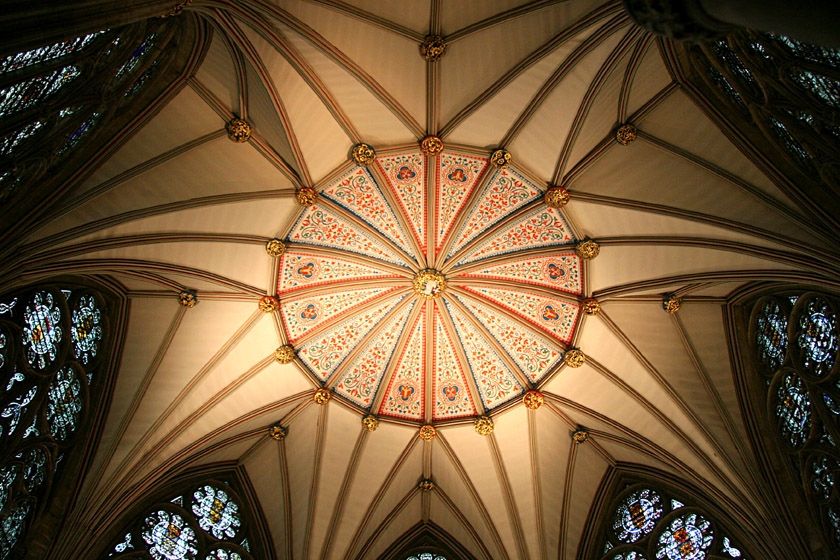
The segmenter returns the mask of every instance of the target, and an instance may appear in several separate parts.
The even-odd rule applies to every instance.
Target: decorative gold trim
[[[275,350],[274,354],[274,358],[278,363],[283,364],[287,364],[293,362],[295,358],[295,351],[292,346],[287,344],[279,347]]]
[[[583,428],[579,428],[574,432],[572,434],[572,438],[576,444],[581,444],[587,441],[589,437],[589,432]]]
[[[569,202],[570,198],[570,194],[568,190],[560,186],[554,186],[547,190],[544,196],[544,200],[546,205],[552,208],[561,208]]]
[[[443,274],[433,269],[424,269],[417,273],[413,281],[414,289],[416,294],[426,299],[437,299],[446,289],[446,281]],[[432,285],[429,283],[435,283]]]
[[[586,299],[581,302],[581,307],[584,313],[588,315],[595,315],[601,312],[601,304],[595,299]]]
[[[424,479],[418,482],[418,487],[421,491],[426,492],[433,490],[436,487],[433,481],[429,479]]]
[[[259,310],[265,313],[270,313],[278,310],[280,306],[280,302],[276,297],[270,296],[265,296],[259,301],[258,306]]]
[[[168,12],[158,17],[165,18],[176,16],[181,14],[192,2],[192,0],[183,0],[177,4]]]
[[[500,148],[492,152],[490,159],[492,165],[497,169],[505,169],[509,167],[512,160],[512,156],[509,151]]]
[[[270,437],[275,440],[279,441],[285,439],[288,433],[288,428],[282,426],[278,424],[276,424],[268,428],[270,429],[268,431]]]
[[[428,35],[419,46],[421,55],[428,61],[438,61],[444,56],[447,46],[445,40],[440,35]]]
[[[570,349],[564,354],[563,359],[566,365],[573,368],[577,368],[582,366],[585,362],[585,356],[583,352],[577,349]]]
[[[371,414],[362,417],[362,425],[364,429],[370,432],[374,431],[378,428],[379,422],[378,418]]]
[[[425,441],[430,441],[435,438],[437,433],[435,427],[427,424],[428,425],[424,425],[420,428],[418,433],[419,437]]]
[[[276,238],[271,238],[266,244],[265,248],[268,255],[272,257],[278,257],[282,256],[285,252],[286,248],[284,243],[280,239]]]
[[[523,402],[526,408],[533,410],[539,409],[544,403],[544,396],[539,391],[533,390],[525,393],[523,397]]]
[[[178,301],[180,305],[186,308],[193,308],[197,303],[197,295],[195,292],[187,290],[182,290],[178,295]]]
[[[578,243],[576,247],[576,253],[582,260],[591,260],[598,256],[601,248],[597,242],[590,240],[585,240]]]
[[[494,424],[492,419],[489,416],[483,415],[476,418],[474,424],[475,431],[480,435],[485,436],[489,435],[493,432],[494,428]]]
[[[318,200],[318,194],[313,188],[309,187],[302,187],[297,190],[295,194],[297,202],[302,206],[312,206],[316,204]]]
[[[364,167],[373,163],[377,154],[371,145],[364,143],[360,143],[352,147],[352,158],[357,165]]]
[[[632,124],[628,123],[623,125],[617,129],[615,137],[617,142],[623,145],[629,145],[636,139],[637,135],[637,128]]]
[[[239,118],[234,118],[226,124],[226,131],[230,140],[236,143],[242,143],[247,142],[250,138],[252,131],[251,125],[243,119]]]
[[[682,298],[677,296],[674,294],[670,294],[663,298],[662,303],[663,310],[669,314],[673,314],[680,310],[682,303]]]
[[[444,147],[443,141],[438,137],[433,135],[429,135],[422,140],[420,144],[421,151],[428,156],[434,156],[443,151]]]
[[[329,401],[331,397],[331,393],[328,389],[324,388],[319,388],[313,396],[313,400],[316,404],[323,405]]]

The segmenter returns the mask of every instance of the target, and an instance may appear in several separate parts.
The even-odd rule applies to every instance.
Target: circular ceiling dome
[[[369,167],[355,166],[325,183],[314,206],[303,206],[285,235],[286,251],[280,264],[278,290],[285,333],[311,377],[366,414],[423,423],[433,423],[486,414],[538,386],[563,364],[563,356],[574,337],[582,299],[583,265],[575,250],[577,240],[563,211],[544,204],[545,187],[514,166],[495,170],[481,151],[447,151],[430,158],[418,150],[398,150],[379,154]]]

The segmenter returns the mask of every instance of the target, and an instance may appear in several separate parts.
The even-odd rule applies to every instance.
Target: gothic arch
[[[13,289],[0,298],[0,331],[2,335],[2,360],[0,378],[4,391],[0,407],[0,494],[0,515],[5,521],[0,539],[0,552],[3,558],[47,558],[52,540],[79,492],[101,435],[113,388],[126,320],[126,302],[123,296],[106,283],[78,277],[48,278]]]
[[[774,283],[747,288],[734,295],[727,307],[739,396],[758,467],[762,470],[788,524],[796,527],[803,541],[816,557],[829,557],[840,544],[840,520],[833,526],[827,510],[838,508],[837,488],[831,482],[840,477],[837,428],[840,417],[830,397],[836,397],[837,329],[835,314],[832,371],[814,371],[804,362],[798,339],[804,335],[799,321],[807,321],[807,315],[816,311],[811,304],[821,301],[826,303],[830,315],[836,313],[838,297],[836,292],[824,286]],[[780,395],[785,390],[785,381],[789,381],[791,394],[805,396],[808,403],[791,398],[789,407]],[[762,345],[770,344],[774,341],[785,345],[780,353],[760,351]],[[800,411],[801,431],[785,420],[795,411]],[[767,321],[768,314],[779,317],[780,321]],[[806,332],[801,344],[806,345]]]
[[[742,511],[734,511],[686,481],[678,479],[672,474],[641,466],[619,463],[605,474],[591,507],[578,553],[578,560],[618,559],[623,560],[663,560],[680,558],[737,560],[759,558],[784,558],[771,552],[771,543],[761,541],[761,535],[753,532],[756,525]],[[680,556],[672,552],[670,556],[666,547],[681,543],[691,547]],[[622,527],[631,527],[633,534],[621,534]],[[751,549],[741,548],[748,543]]]
[[[154,546],[172,546],[175,552],[182,546],[187,558],[225,560],[235,560],[238,554],[240,560],[267,560],[276,558],[260,507],[244,469],[232,463],[217,463],[196,468],[148,481],[141,487],[127,489],[121,499],[121,503],[131,504],[122,511],[108,517],[110,526],[99,540],[88,545],[89,557],[133,560],[164,557],[154,554]],[[164,525],[179,533],[168,540]]]
[[[405,560],[412,557],[419,558],[421,553],[432,554],[434,559],[442,556],[446,560],[473,560],[472,556],[450,535],[436,524],[429,522],[427,523],[419,523],[407,531],[390,546],[384,553],[379,556],[378,560]]]

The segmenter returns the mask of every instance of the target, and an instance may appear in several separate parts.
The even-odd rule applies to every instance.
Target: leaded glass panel
[[[614,504],[607,522],[607,532],[601,560],[703,560],[710,556],[727,557],[736,560],[747,560],[727,535],[714,528],[711,516],[681,498],[671,496],[669,492],[646,484],[638,484],[627,488],[612,500]]]
[[[47,99],[62,87],[72,81],[80,75],[80,70],[75,66],[71,65],[53,71],[46,74],[17,83],[0,90],[0,118],[33,106],[38,103]]]
[[[133,51],[129,57],[118,70],[116,73],[116,77],[120,79],[133,71],[139,64],[142,59],[151,49],[155,42],[156,36],[155,34],[151,34]]]
[[[185,519],[178,514],[164,510],[158,510],[148,515],[144,522],[145,527],[142,533],[142,538],[149,547],[149,553],[157,560],[194,560],[198,553],[198,541],[194,530],[190,527]]]
[[[26,67],[56,59],[82,50],[88,45],[98,36],[106,32],[104,30],[75,38],[70,40],[59,42],[49,46],[34,49],[5,57],[0,63],[0,72],[5,72],[22,69]]]
[[[193,497],[192,511],[198,520],[199,525],[203,530],[208,532],[218,539],[229,539],[234,538],[241,523],[237,504],[222,490],[209,485],[205,485],[194,492]]]
[[[0,304],[0,352],[3,362],[0,366],[0,384],[5,390],[0,399],[0,560],[5,560],[30,526],[36,527],[42,512],[50,512],[50,505],[38,502],[45,496],[55,496],[51,489],[60,477],[59,462],[71,454],[73,442],[70,436],[83,428],[88,402],[87,370],[81,352],[77,355],[72,349],[79,344],[91,355],[101,355],[107,338],[105,301],[91,289],[38,287],[21,292],[10,298],[4,298]],[[77,318],[66,311],[71,290]],[[92,301],[99,316],[88,310]],[[92,338],[93,327],[100,330]],[[10,475],[18,478],[9,484]],[[94,339],[95,345],[84,345]],[[86,320],[86,313],[95,316]]]
[[[71,335],[73,342],[74,357],[84,364],[88,364],[96,357],[102,338],[102,313],[95,297],[91,294],[80,297],[73,309],[71,317]]]
[[[636,491],[623,500],[616,511],[613,527],[616,536],[620,541],[628,543],[636,542],[645,535],[649,534],[662,514],[661,497],[655,492],[647,488]]]
[[[66,440],[76,429],[83,408],[81,395],[82,391],[82,385],[74,368],[70,367],[65,367],[59,370],[54,380],[50,385],[48,390],[47,419],[51,434],[60,442]]]
[[[706,557],[707,551],[711,545],[714,535],[710,521],[698,513],[688,513],[677,517],[670,521],[665,529],[658,538],[655,556],[658,560],[666,558],[670,560],[702,560]]]
[[[818,297],[807,298],[804,304],[804,309],[799,310],[799,319],[797,323],[797,331],[796,342],[798,349],[799,362],[806,372],[819,377],[827,376],[834,366],[838,349],[838,332],[836,315],[826,299]]]
[[[779,300],[769,299],[759,306],[759,311],[754,320],[755,343],[758,349],[759,362],[767,372],[773,373],[781,366],[787,352],[788,342],[788,313]]]
[[[811,398],[801,378],[792,371],[780,372],[781,378],[774,395],[774,411],[781,434],[792,448],[800,448],[808,439],[811,431],[812,419],[812,407]]]
[[[54,299],[53,294],[48,291],[38,291],[25,308],[23,331],[25,340],[25,350],[29,365],[37,369],[45,369],[56,359],[58,352],[58,346],[62,339],[61,316],[61,311]]]
[[[227,484],[215,480],[187,487],[184,492],[168,496],[161,502],[150,507],[141,518],[142,522],[122,532],[123,536],[110,547],[108,556],[118,560],[124,558],[134,558],[137,553],[147,553],[157,560],[253,560],[249,552],[248,538],[243,538],[247,531],[241,510],[240,502],[235,493]]]

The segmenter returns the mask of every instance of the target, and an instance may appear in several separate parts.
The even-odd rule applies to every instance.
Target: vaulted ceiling
[[[383,2],[195,0],[181,18],[198,18],[206,53],[186,85],[157,111],[142,114],[142,126],[19,241],[29,275],[55,272],[110,275],[126,289],[131,304],[119,371],[104,433],[79,498],[55,547],[57,558],[73,558],[98,548],[97,537],[164,474],[221,461],[237,461],[255,489],[278,558],[375,559],[417,522],[433,522],[478,559],[575,558],[599,484],[610,468],[622,462],[650,466],[686,481],[731,511],[748,532],[759,534],[772,512],[748,448],[745,424],[736,391],[724,298],[751,281],[814,278],[816,266],[837,269],[826,239],[756,163],[739,150],[675,80],[670,47],[633,25],[617,1],[425,0]],[[536,381],[547,402],[539,410],[527,410],[518,397],[489,412],[496,427],[489,437],[477,434],[470,415],[445,422],[426,414],[422,420],[438,424],[436,439],[419,439],[417,422],[382,415],[376,432],[362,429],[363,406],[339,395],[321,406],[312,397],[323,381],[302,362],[278,364],[273,350],[295,338],[281,312],[262,313],[256,304],[265,295],[276,295],[284,261],[266,254],[266,240],[288,236],[296,220],[309,209],[297,203],[294,191],[306,185],[325,192],[344,174],[358,169],[350,158],[351,146],[364,141],[384,155],[416,152],[426,134],[440,135],[448,152],[486,159],[497,146],[511,151],[514,169],[540,190],[563,184],[572,196],[562,212],[576,239],[592,238],[601,245],[598,257],[581,263],[582,283],[572,302],[596,297],[601,313],[575,315],[573,337],[558,347],[578,347],[587,355],[583,367],[554,366]],[[446,37],[447,51],[440,61],[425,61],[418,47],[428,33]],[[230,142],[224,124],[236,115],[252,124],[250,141]],[[615,141],[615,129],[627,121],[639,128],[636,140],[626,146]],[[676,292],[684,301],[676,314],[663,312],[661,297]],[[188,310],[175,297],[183,288],[197,291],[199,304]],[[290,430],[282,442],[267,437],[267,427],[278,422]],[[590,432],[590,440],[577,445],[570,435],[580,425]],[[378,229],[359,218],[346,219],[376,236]],[[433,479],[436,489],[423,493],[417,486],[419,479]]]

